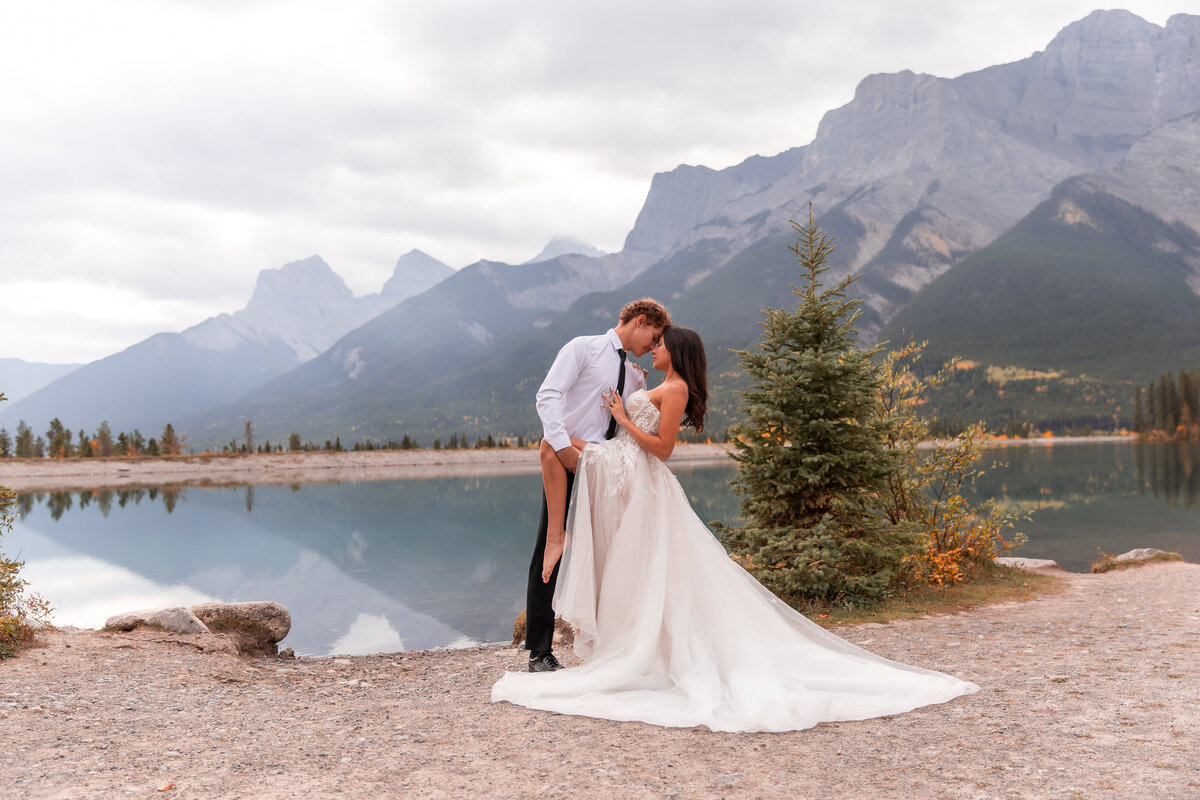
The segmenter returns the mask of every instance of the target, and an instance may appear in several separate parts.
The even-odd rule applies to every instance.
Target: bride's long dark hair
[[[707,415],[706,408],[708,391],[707,382],[707,360],[702,340],[696,331],[686,327],[672,325],[664,331],[662,339],[670,358],[672,366],[688,386],[689,396],[682,420],[683,424],[690,426],[698,433],[703,431]]]

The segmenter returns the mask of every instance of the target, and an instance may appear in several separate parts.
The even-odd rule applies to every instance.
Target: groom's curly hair
[[[666,308],[653,299],[647,297],[627,303],[621,310],[618,321],[623,324],[640,315],[645,315],[647,324],[665,329],[671,327],[671,317]]]

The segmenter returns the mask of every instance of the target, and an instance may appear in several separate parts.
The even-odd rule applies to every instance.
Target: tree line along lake
[[[87,490],[20,494],[17,521],[5,550],[26,562],[23,572],[34,590],[52,603],[57,624],[99,628],[112,613],[205,601],[274,600],[288,607],[294,626],[284,644],[300,654],[333,655],[466,645],[510,639],[513,619],[524,606],[524,586],[540,504],[540,477],[535,473],[285,486]],[[984,458],[1007,463],[983,475],[971,491],[1028,516],[1017,527],[1030,541],[1013,554],[1055,560],[1070,571],[1086,571],[1102,552],[1113,554],[1145,546],[1180,552],[1188,561],[1200,561],[1200,444],[1102,442],[1017,446],[988,450]],[[735,472],[731,463],[682,464],[675,469],[701,519],[735,522],[739,503],[728,485]]]

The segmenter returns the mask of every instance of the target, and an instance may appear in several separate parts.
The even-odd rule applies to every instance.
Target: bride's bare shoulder
[[[676,400],[682,399],[685,403],[688,397],[688,389],[686,383],[681,380],[664,382],[647,393],[649,397],[656,407],[661,410],[664,400],[669,397]]]

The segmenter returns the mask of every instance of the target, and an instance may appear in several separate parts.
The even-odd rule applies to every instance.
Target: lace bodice
[[[636,426],[643,431],[652,434],[658,434],[661,415],[650,398],[647,391],[640,388],[631,395],[625,405],[627,415]],[[632,439],[631,435],[624,428],[620,428],[617,435]]]
[[[580,469],[602,471],[610,476],[604,483],[606,493],[613,496],[623,493],[629,484],[629,476],[637,463],[649,463],[650,469],[665,468],[659,460],[643,449],[625,428],[620,427],[612,440],[587,445],[581,456]],[[629,396],[625,403],[625,410],[630,420],[640,429],[651,434],[658,434],[661,416],[645,389],[639,389]]]

